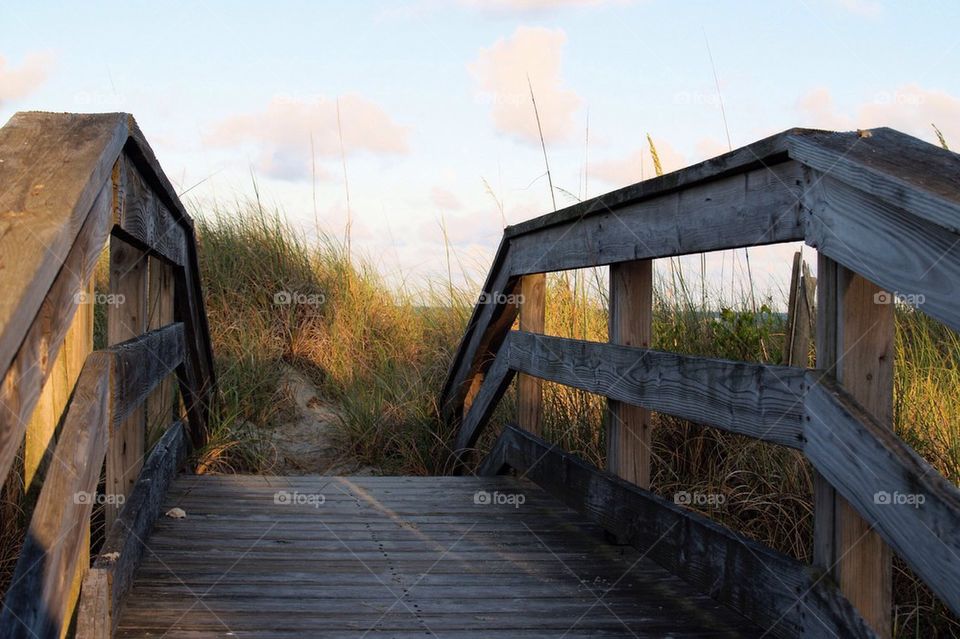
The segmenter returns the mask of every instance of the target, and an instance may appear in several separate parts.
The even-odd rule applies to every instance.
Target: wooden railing
[[[518,426],[508,426],[480,468],[483,473],[517,468],[693,584],[780,636],[891,636],[891,547],[954,613],[960,614],[960,492],[892,432],[894,294],[907,294],[923,312],[960,331],[960,157],[887,128],[853,133],[790,130],[706,162],[602,196],[507,229],[441,394],[444,415],[457,431],[456,452],[461,469],[513,377],[518,374]],[[652,259],[801,240],[818,250],[817,369],[762,365],[650,350],[652,306]],[[814,565],[805,565],[650,492],[650,409],[803,452],[815,471]],[[545,272],[610,265],[610,344],[543,336],[543,276]],[[608,397],[606,474],[540,439],[540,380],[547,380]],[[511,330],[519,313],[521,330]]]
[[[213,361],[200,286],[193,224],[131,116],[124,114],[87,115],[19,113],[0,132],[0,326],[0,477],[23,482],[25,495],[38,495],[15,570],[5,596],[0,624],[0,637],[61,637],[67,632],[82,594],[78,636],[110,636],[115,611],[130,585],[129,577],[143,553],[143,542],[160,508],[159,498],[190,445],[203,445],[214,386]],[[103,503],[107,539],[90,569],[91,514],[95,503]],[[93,351],[94,307],[98,301],[106,307],[106,349]],[[95,291],[92,280],[99,257],[109,247],[109,292]],[[23,456],[23,476],[8,478],[19,450]],[[158,441],[148,451],[149,433],[160,430]]]

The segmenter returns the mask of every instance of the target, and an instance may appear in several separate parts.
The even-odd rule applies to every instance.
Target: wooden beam
[[[647,198],[621,207],[607,206],[601,197],[584,217],[510,237],[510,267],[514,275],[590,267],[628,261],[801,240],[805,237],[801,219],[802,165],[794,162],[784,162]]]
[[[510,278],[506,258],[510,244],[504,239],[500,244],[483,287],[452,361],[440,397],[441,409],[445,422],[455,426],[462,415],[463,402],[477,375],[482,374],[491,363],[496,351],[511,328],[519,311],[515,296],[519,287],[519,278]]]
[[[0,374],[6,374],[32,324],[104,185],[110,178],[113,167],[128,134],[126,116],[120,114],[82,115],[46,113],[17,113],[0,131],[0,185],[0,270],[4,271],[0,301]]]
[[[891,604],[888,579],[889,551],[879,538],[885,539],[918,575],[955,614],[960,614],[960,489],[942,476],[890,430],[889,422],[881,422],[829,377],[818,371],[810,371],[807,375],[810,389],[805,403],[807,442],[805,452],[811,463],[840,494],[835,499],[845,507],[836,509],[836,567],[840,584],[851,601],[877,602],[870,609],[877,631]]]
[[[145,542],[159,516],[164,497],[177,470],[186,458],[188,446],[183,424],[177,421],[167,430],[152,451],[122,512],[109,531],[100,553],[85,580],[78,622],[78,637],[91,638],[110,637],[118,619],[125,598],[132,586],[134,573],[146,549]]]
[[[823,316],[824,339],[834,339],[834,345],[824,343],[823,357],[818,354],[818,367],[833,371],[837,379],[860,404],[888,429],[892,429],[893,409],[894,323],[893,303],[882,303],[881,290],[866,279],[840,266],[825,265],[825,276],[832,278],[832,283],[821,288],[823,295],[836,295],[834,300],[820,299],[826,312],[834,312],[834,317]],[[815,535],[821,545],[828,544],[814,554],[821,568],[832,571],[845,594],[880,636],[890,636],[892,631],[892,569],[889,549],[879,536],[846,500],[822,485],[815,493],[819,502],[816,515],[824,520],[814,525],[821,530]],[[814,446],[807,455],[817,454]],[[836,488],[835,482],[828,478],[831,487]],[[812,428],[808,413],[807,426]]]
[[[111,356],[95,352],[88,357],[74,393],[55,452],[55,460],[46,476],[4,604],[0,625],[6,637],[53,639],[58,638],[69,620],[67,614],[72,605],[71,596],[73,578],[83,557],[82,546],[88,537],[90,515],[107,446],[110,411]]]
[[[611,265],[609,275],[609,341],[614,344],[650,348],[652,335],[653,297],[653,260],[641,260]],[[651,442],[652,424],[649,410],[608,398],[607,414],[606,451],[607,470],[627,481],[644,488],[649,488],[651,472]]]
[[[509,342],[509,365],[512,369],[617,400],[751,437],[796,448],[803,448],[803,421],[804,369],[793,368],[681,355],[641,348],[514,332]]]
[[[108,351],[114,358],[117,377],[114,383],[113,406],[113,415],[116,429],[123,428],[131,415],[142,413],[141,407],[152,391],[159,386],[161,382],[174,372],[183,361],[185,348],[184,328],[182,323],[175,323],[138,336],[132,339],[110,347]]]
[[[41,466],[48,462],[55,445],[54,436],[69,403],[70,398],[87,356],[93,349],[94,284],[92,277],[79,294],[77,309],[63,339],[63,345],[58,351],[42,391],[28,423],[25,435],[24,462],[23,478],[25,491],[29,493],[35,479],[38,486],[42,483]]]
[[[595,468],[586,462],[514,426],[508,426],[490,455],[495,457],[487,468],[502,466],[501,460],[566,503],[710,596],[730,606],[765,629],[773,636],[804,637],[871,637],[875,636],[847,601],[819,573],[795,560],[652,493]]]
[[[172,264],[181,265],[185,262],[186,240],[184,230],[174,215],[146,182],[134,162],[126,154],[121,159],[124,196],[123,205],[118,211],[116,232],[126,241],[140,249],[163,259]]]
[[[806,242],[851,271],[858,273],[884,289],[888,298],[905,301],[956,330],[960,330],[960,307],[957,303],[960,286],[960,235],[934,223],[917,217],[870,194],[856,189],[828,175],[815,175],[810,178],[812,186],[805,194],[806,206],[810,211],[807,219]]]
[[[856,134],[841,134],[830,132],[809,132],[788,137],[787,144],[791,157],[864,193],[871,194],[909,212],[913,216],[932,222],[953,233],[960,233],[960,194],[957,189],[957,180],[960,175],[960,155],[889,128],[876,128]]]
[[[171,266],[156,258],[149,259],[149,289],[148,327],[152,330],[159,329],[174,322],[174,280]],[[175,388],[174,379],[167,377],[157,388],[147,401],[147,414],[148,446],[156,441],[156,437],[166,429],[175,418]]]
[[[5,373],[0,384],[0,479],[5,478],[24,435],[24,430],[56,361],[69,328],[78,309],[83,307],[85,288],[106,242],[110,221],[112,186],[109,181],[103,186],[53,284],[48,291],[22,342],[12,363]]]
[[[519,327],[521,331],[533,333],[543,333],[545,329],[546,291],[546,275],[541,273],[524,276],[521,280],[520,295]],[[542,434],[542,381],[537,378],[522,374],[517,377],[517,421],[522,427],[535,434]]]
[[[129,340],[143,334],[147,327],[147,285],[148,267],[147,254],[129,245],[114,235],[110,241],[110,296],[107,301],[107,329],[108,345],[114,345]],[[108,500],[105,506],[105,519],[108,529],[122,508],[119,496],[127,497],[141,468],[145,447],[145,409],[130,414],[119,428],[110,432],[111,440],[106,463],[106,493],[119,498]]]
[[[509,341],[503,348],[485,376],[482,384],[458,433],[454,447],[455,455],[461,465],[466,455],[476,442],[514,376],[514,372],[508,366],[509,350]]]

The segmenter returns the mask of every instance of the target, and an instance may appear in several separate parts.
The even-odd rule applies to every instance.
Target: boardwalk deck
[[[183,508],[186,519],[161,518],[148,541],[149,547],[119,621],[118,637],[296,636],[325,637],[732,637],[760,635],[745,619],[710,598],[692,593],[688,585],[630,547],[610,545],[601,530],[527,481],[506,477],[342,477],[180,476],[171,488],[165,508]]]

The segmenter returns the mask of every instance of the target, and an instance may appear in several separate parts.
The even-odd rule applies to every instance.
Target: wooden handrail
[[[143,403],[151,391],[182,362],[183,354],[183,332],[181,324],[175,324],[89,356],[68,407],[50,471],[46,476],[6,598],[0,624],[4,637],[57,637],[68,622],[67,614],[71,599],[71,577],[76,574],[83,544],[89,531],[91,510],[110,436],[124,418]]]
[[[145,453],[146,403],[158,405],[152,412],[171,425],[176,417],[169,387],[176,377],[187,420],[168,429],[145,466],[147,472],[160,475],[183,462],[186,432],[194,446],[203,445],[216,382],[207,320],[202,297],[194,226],[132,117],[123,113],[86,115],[19,112],[0,131],[0,256],[4,273],[0,287],[0,478],[6,478],[29,423],[34,439],[41,437],[38,455],[49,446],[54,456],[46,475],[30,478],[40,493],[4,605],[0,636],[60,637],[69,623],[89,564],[90,513],[102,467],[107,466],[107,494],[117,500],[106,513],[108,526],[144,525],[157,517],[155,492],[167,486],[161,481],[140,482],[136,481]],[[108,241],[111,249],[111,288],[106,297],[110,348],[92,353],[92,272]],[[77,375],[51,375],[65,358],[86,363]],[[134,568],[140,556],[134,544],[126,544],[121,576]],[[110,609],[119,607],[124,592],[115,582]],[[62,411],[60,435],[53,436]],[[98,585],[92,579],[88,601]],[[34,410],[44,396],[44,411]],[[28,440],[28,455],[38,445]]]
[[[840,562],[849,562],[881,566],[872,573],[883,582],[883,556],[847,547],[834,548],[840,526],[859,524],[864,536],[879,534],[956,614],[960,612],[960,492],[892,432],[889,413],[878,419],[858,399],[874,410],[884,405],[876,393],[889,392],[891,364],[886,348],[893,336],[891,305],[873,306],[882,333],[860,342],[865,362],[840,361],[870,327],[868,300],[883,287],[922,302],[920,310],[960,331],[960,308],[955,285],[960,276],[960,156],[889,129],[842,133],[794,129],[688,168],[507,228],[481,295],[450,368],[440,400],[444,416],[455,430],[456,469],[460,470],[514,376],[521,373],[746,436],[800,450],[818,473],[817,504],[817,566],[837,573],[840,587],[859,613],[835,617],[856,635],[889,634],[888,583],[862,583]],[[616,264],[802,239],[819,251],[822,279],[818,361],[826,370],[756,364],[683,355],[615,343],[596,343],[511,330],[519,308],[514,295],[522,278],[535,273]],[[563,493],[583,489],[571,473],[582,462],[549,449],[529,433],[511,427],[479,468],[490,473],[509,465]],[[779,604],[756,593],[762,609],[737,595],[730,603],[762,624]],[[664,561],[679,574],[699,578],[695,545]],[[573,499],[581,508],[621,510],[618,500],[600,497],[594,477],[590,495]],[[925,500],[915,508],[889,506],[899,496]],[[859,389],[850,393],[836,380],[843,372]],[[687,527],[699,516],[663,503],[659,505],[687,516]],[[718,569],[703,585],[725,579],[721,560]],[[788,636],[812,632],[800,622]],[[838,313],[840,296],[852,307]],[[837,338],[849,330],[849,347]],[[621,525],[646,525],[636,518]],[[655,517],[646,511],[633,517]]]

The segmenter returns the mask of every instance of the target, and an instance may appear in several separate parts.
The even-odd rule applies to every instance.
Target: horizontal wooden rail
[[[54,451],[54,460],[46,477],[4,602],[0,624],[5,638],[58,638],[67,618],[72,583],[85,539],[89,532],[89,520],[109,437],[108,431],[111,420],[110,394],[112,359],[107,353],[94,353],[88,357],[77,383],[73,398],[65,416],[61,435]]]
[[[810,371],[808,375],[809,391],[805,399],[806,435],[805,455],[811,463],[829,482],[874,528],[955,614],[960,615],[960,490],[933,468],[888,428],[880,424],[829,378]]]
[[[513,331],[505,345],[509,367],[514,370],[613,399],[762,440],[797,448],[803,448],[803,399],[805,386],[804,369],[689,356],[643,348],[554,337]]]
[[[146,549],[146,541],[160,512],[162,501],[175,474],[187,455],[188,444],[183,423],[178,422],[169,428],[153,449],[123,510],[111,528],[98,556],[83,583],[79,612],[77,636],[86,639],[105,639],[112,636],[124,599],[132,586],[134,572]]]
[[[89,519],[111,432],[125,417],[142,404],[151,391],[183,360],[183,326],[174,324],[88,356],[65,416],[61,434],[54,452],[51,468],[45,479],[5,601],[0,626],[9,637],[60,637],[70,602],[71,579],[76,572],[81,546],[89,531]]]
[[[875,637],[873,633],[833,585],[810,567],[713,522],[706,518],[601,470],[514,426],[507,426],[481,470],[491,475],[512,467],[576,510],[584,513],[606,529],[714,598],[729,605],[777,637]]]

